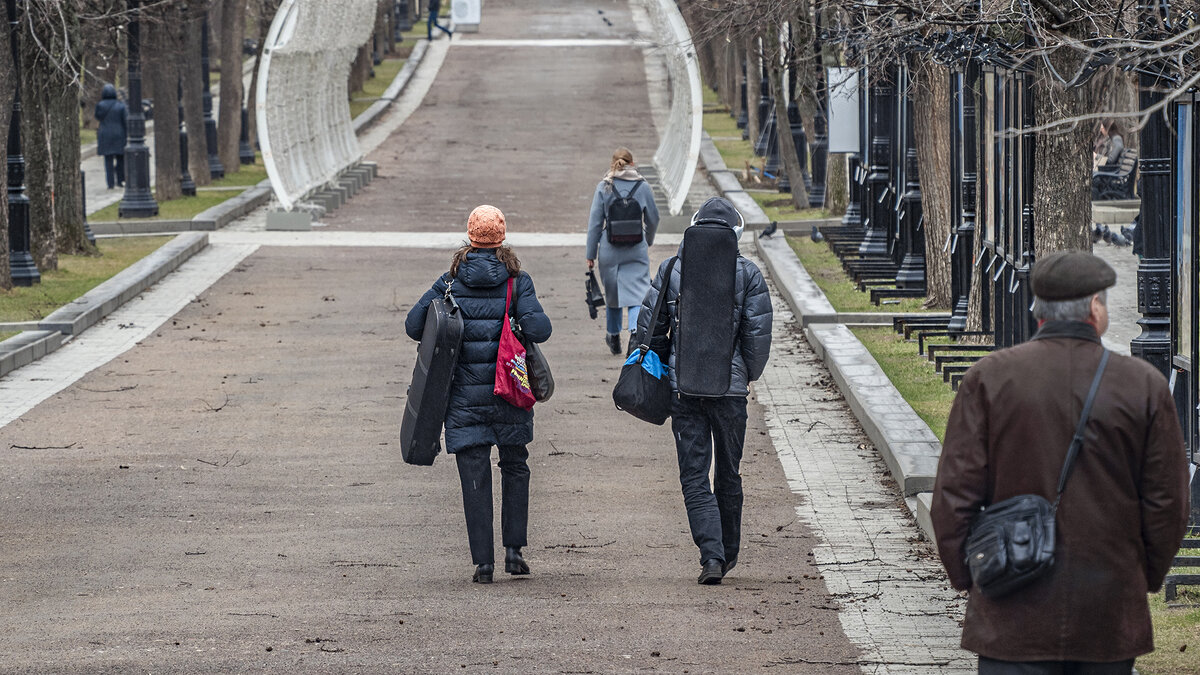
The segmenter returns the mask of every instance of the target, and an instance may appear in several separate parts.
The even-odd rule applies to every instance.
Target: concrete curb
[[[781,294],[793,311],[815,351],[826,365],[854,414],[877,449],[900,488],[912,513],[930,541],[935,540],[928,512],[941,446],[936,436],[900,394],[875,360],[846,324],[876,324],[890,326],[894,314],[837,313],[781,234],[770,238],[755,238],[756,249]],[[750,224],[748,211],[756,214],[765,222],[767,217],[726,168],[709,136],[703,134],[701,156],[714,186],[740,209]]]
[[[208,234],[190,232],[179,235],[153,253],[132,265],[71,303],[53,312],[38,324],[40,330],[57,332],[67,336],[76,336],[96,323],[113,310],[142,292],[208,245]]]
[[[58,349],[64,340],[62,334],[56,331],[36,330],[26,330],[0,343],[0,377],[1,377]]]

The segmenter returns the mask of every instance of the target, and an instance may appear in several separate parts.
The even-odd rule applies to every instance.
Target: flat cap
[[[1031,274],[1031,287],[1035,296],[1048,301],[1063,301],[1083,298],[1095,294],[1116,284],[1116,272],[1103,260],[1088,252],[1070,250],[1051,253],[1036,261]]]

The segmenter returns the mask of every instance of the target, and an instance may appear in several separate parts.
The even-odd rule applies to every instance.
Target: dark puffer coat
[[[735,283],[734,314],[728,319],[736,325],[736,342],[731,363],[727,365],[731,370],[730,386],[725,396],[748,396],[749,383],[758,379],[765,368],[770,352],[773,313],[769,291],[760,270],[754,263],[739,255]],[[662,357],[669,353],[670,377],[673,391],[678,391],[676,371],[676,340],[669,338],[677,329],[676,300],[679,296],[682,262],[676,261],[669,281],[663,282],[668,261],[662,263],[643,302],[638,318],[639,335],[648,334],[655,304],[664,285],[668,288],[667,301],[649,346]]]
[[[100,123],[97,133],[97,154],[102,156],[109,155],[120,155],[124,153],[126,142],[126,132],[127,110],[126,105],[118,99],[116,89],[110,84],[105,84],[102,93],[102,99],[97,103],[94,114],[96,118]]]
[[[493,252],[471,252],[460,266],[451,288],[464,316],[464,332],[463,343],[451,390],[445,422],[446,452],[454,453],[461,449],[483,445],[523,445],[533,441],[533,413],[511,405],[493,393],[501,324],[505,311],[508,270]],[[548,340],[552,331],[551,323],[537,299],[532,278],[523,271],[515,278],[512,310],[527,340],[538,343]],[[405,325],[407,334],[415,341],[421,338],[428,306],[433,299],[443,295],[452,276],[446,272],[408,313]]]

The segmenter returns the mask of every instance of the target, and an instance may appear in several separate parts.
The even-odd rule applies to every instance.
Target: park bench
[[[1132,148],[1125,148],[1122,152],[1118,163],[1111,169],[1106,166],[1094,171],[1092,175],[1092,197],[1093,201],[1128,199],[1134,198],[1134,189],[1136,182],[1138,151]]]

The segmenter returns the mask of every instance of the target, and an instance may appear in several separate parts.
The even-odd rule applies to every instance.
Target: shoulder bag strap
[[[1058,484],[1058,495],[1054,504],[1056,510],[1064,491],[1066,482],[1072,469],[1075,460],[1082,446],[1085,428],[1090,416],[1090,411],[1099,387],[1101,379],[1110,355],[1106,348],[1103,353],[1084,405],[1082,412],[1069,448]]]
[[[664,274],[662,287],[660,288],[651,319],[646,330],[649,332],[648,340],[644,332],[639,335],[639,344],[644,354],[649,348],[649,343],[654,337],[654,330],[657,325],[659,317],[664,306],[666,297],[669,292],[672,272],[675,265],[678,260],[678,256],[673,256],[669,261]]]

